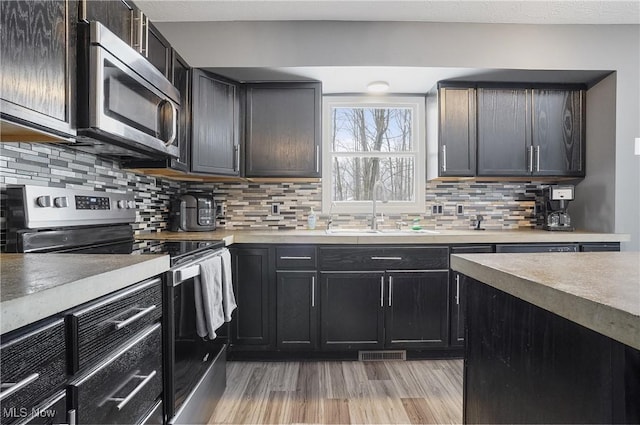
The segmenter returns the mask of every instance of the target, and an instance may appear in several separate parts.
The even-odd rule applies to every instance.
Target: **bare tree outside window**
[[[332,131],[331,138],[332,182],[332,201],[364,201],[372,199],[372,189],[376,181],[381,181],[388,201],[415,201],[415,157],[413,136],[414,112],[413,108],[395,107],[336,107],[331,109]]]

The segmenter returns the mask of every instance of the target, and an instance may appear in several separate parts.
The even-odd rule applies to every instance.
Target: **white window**
[[[425,115],[424,110],[425,98],[418,96],[390,97],[349,96],[325,96],[323,100],[324,146],[323,153],[323,212],[328,212],[330,208],[335,213],[366,213],[372,210],[373,189],[376,182],[380,182],[376,195],[377,199],[385,202],[377,204],[377,210],[390,213],[422,212],[425,208]]]

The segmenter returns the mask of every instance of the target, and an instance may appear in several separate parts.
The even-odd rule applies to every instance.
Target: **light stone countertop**
[[[8,332],[144,280],[161,274],[170,269],[168,255],[86,254],[4,254],[0,255],[0,277],[1,281],[0,304],[0,335]]]
[[[542,253],[520,254],[464,254],[451,256],[451,268],[474,279],[489,285],[632,347],[640,350],[640,252],[594,252],[590,253]]]
[[[218,229],[210,232],[165,232],[139,234],[134,237],[139,240],[224,240],[227,245],[235,243],[247,243],[316,244],[447,244],[502,243],[564,243],[587,242],[623,242],[631,240],[629,234],[601,233],[581,231],[567,232],[553,232],[541,230],[487,230],[483,231],[465,230],[435,230],[439,233],[414,232],[406,230],[398,234],[391,229],[385,230],[381,233],[328,233],[324,230],[232,230]]]

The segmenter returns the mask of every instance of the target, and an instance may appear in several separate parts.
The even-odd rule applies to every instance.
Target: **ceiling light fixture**
[[[367,89],[369,92],[378,93],[386,92],[389,88],[389,83],[385,81],[374,81],[376,82],[372,82],[367,85]]]

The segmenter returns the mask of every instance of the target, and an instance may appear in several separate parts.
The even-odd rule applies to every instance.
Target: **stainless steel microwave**
[[[180,108],[180,93],[149,61],[100,23],[93,21],[87,24],[80,24],[78,58],[79,67],[78,78],[78,100],[77,109],[78,125],[76,149],[118,159],[136,158],[153,159],[179,155],[177,138]]]

